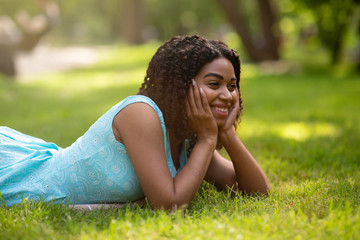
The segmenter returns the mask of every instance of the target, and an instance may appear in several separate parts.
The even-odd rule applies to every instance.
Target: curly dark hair
[[[240,60],[238,55],[235,50],[231,49],[224,43],[220,41],[209,40],[197,35],[191,36],[175,36],[160,46],[150,61],[143,83],[139,90],[138,94],[147,96],[153,100],[158,106],[163,114],[166,127],[175,133],[176,137],[183,142],[186,138],[193,139],[194,135],[188,127],[185,107],[185,100],[189,90],[192,80],[202,68],[206,64],[220,57],[225,57],[232,63],[237,81],[236,84],[240,94],[239,86],[240,76]],[[241,96],[239,93],[240,107],[237,118],[238,120],[243,109]]]

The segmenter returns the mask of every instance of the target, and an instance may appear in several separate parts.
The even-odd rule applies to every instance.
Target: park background
[[[174,35],[199,34],[209,38],[221,39],[238,51],[242,62],[241,90],[244,98],[244,112],[238,134],[268,175],[273,190],[269,197],[230,196],[230,192],[218,192],[211,185],[204,183],[191,205],[186,209],[173,212],[153,211],[147,206],[142,208],[132,205],[120,209],[80,213],[63,206],[25,201],[19,207],[0,207],[0,239],[9,239],[198,239],[360,239],[360,173],[359,169],[360,161],[360,3],[356,0],[259,0],[255,1],[233,0],[76,0],[72,1],[38,0],[0,0],[0,68],[4,74],[0,75],[0,125],[8,126],[27,134],[67,147],[86,131],[94,121],[112,106],[128,95],[136,94],[145,74],[147,64],[161,43]]]

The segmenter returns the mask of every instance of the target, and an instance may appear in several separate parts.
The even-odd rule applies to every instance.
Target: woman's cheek
[[[234,105],[236,103],[237,99],[237,93],[234,91],[232,94],[232,104]]]

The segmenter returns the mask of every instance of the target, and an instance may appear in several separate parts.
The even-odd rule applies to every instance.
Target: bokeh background
[[[241,87],[244,109],[240,125],[237,129],[238,135],[265,171],[272,185],[272,192],[268,198],[255,198],[237,195],[230,199],[230,192],[218,192],[212,185],[204,183],[188,209],[171,214],[150,210],[149,205],[145,208],[128,207],[116,210],[77,213],[63,206],[41,203],[24,202],[12,208],[0,207],[0,239],[265,239],[360,239],[360,22],[360,0],[56,0],[0,0],[0,124],[64,147],[71,145],[102,115],[111,107],[129,95],[136,94],[143,80],[148,63],[160,44],[174,35],[187,34],[200,34],[206,37],[224,40],[231,48],[238,50],[242,62]]]
[[[299,71],[304,64],[311,65],[315,62],[335,66],[342,71],[360,71],[360,0],[258,0],[254,1],[236,0],[108,0],[76,0],[72,1],[52,0],[0,0],[0,72],[9,76],[15,76],[18,72],[35,71],[38,67],[26,59],[37,50],[36,58],[54,59],[54,49],[42,48],[42,46],[61,47],[77,46],[77,48],[67,48],[56,56],[65,60],[59,64],[55,63],[51,67],[49,61],[45,67],[58,69],[76,65],[90,63],[95,53],[87,48],[102,45],[120,44],[137,45],[152,42],[161,42],[175,35],[188,34],[200,34],[210,38],[220,39],[225,41],[239,52],[243,62],[262,63],[263,69],[271,71]],[[75,58],[70,62],[64,51]]]

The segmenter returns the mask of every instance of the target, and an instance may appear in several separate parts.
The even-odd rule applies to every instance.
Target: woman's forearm
[[[270,185],[267,176],[263,170],[251,154],[246,148],[237,135],[236,131],[233,129],[226,132],[222,132],[220,136],[221,141],[227,152],[233,164],[235,170],[237,183],[238,183],[239,189],[249,194],[259,192],[257,193],[267,194],[270,190]]]
[[[161,208],[170,209],[177,208],[190,203],[198,190],[203,180],[212,157],[216,145],[216,141],[203,141],[199,140],[195,145],[190,155],[187,163],[181,170],[173,180],[173,190],[170,197],[165,198],[161,203],[156,204],[152,203],[151,205],[156,208]]]

